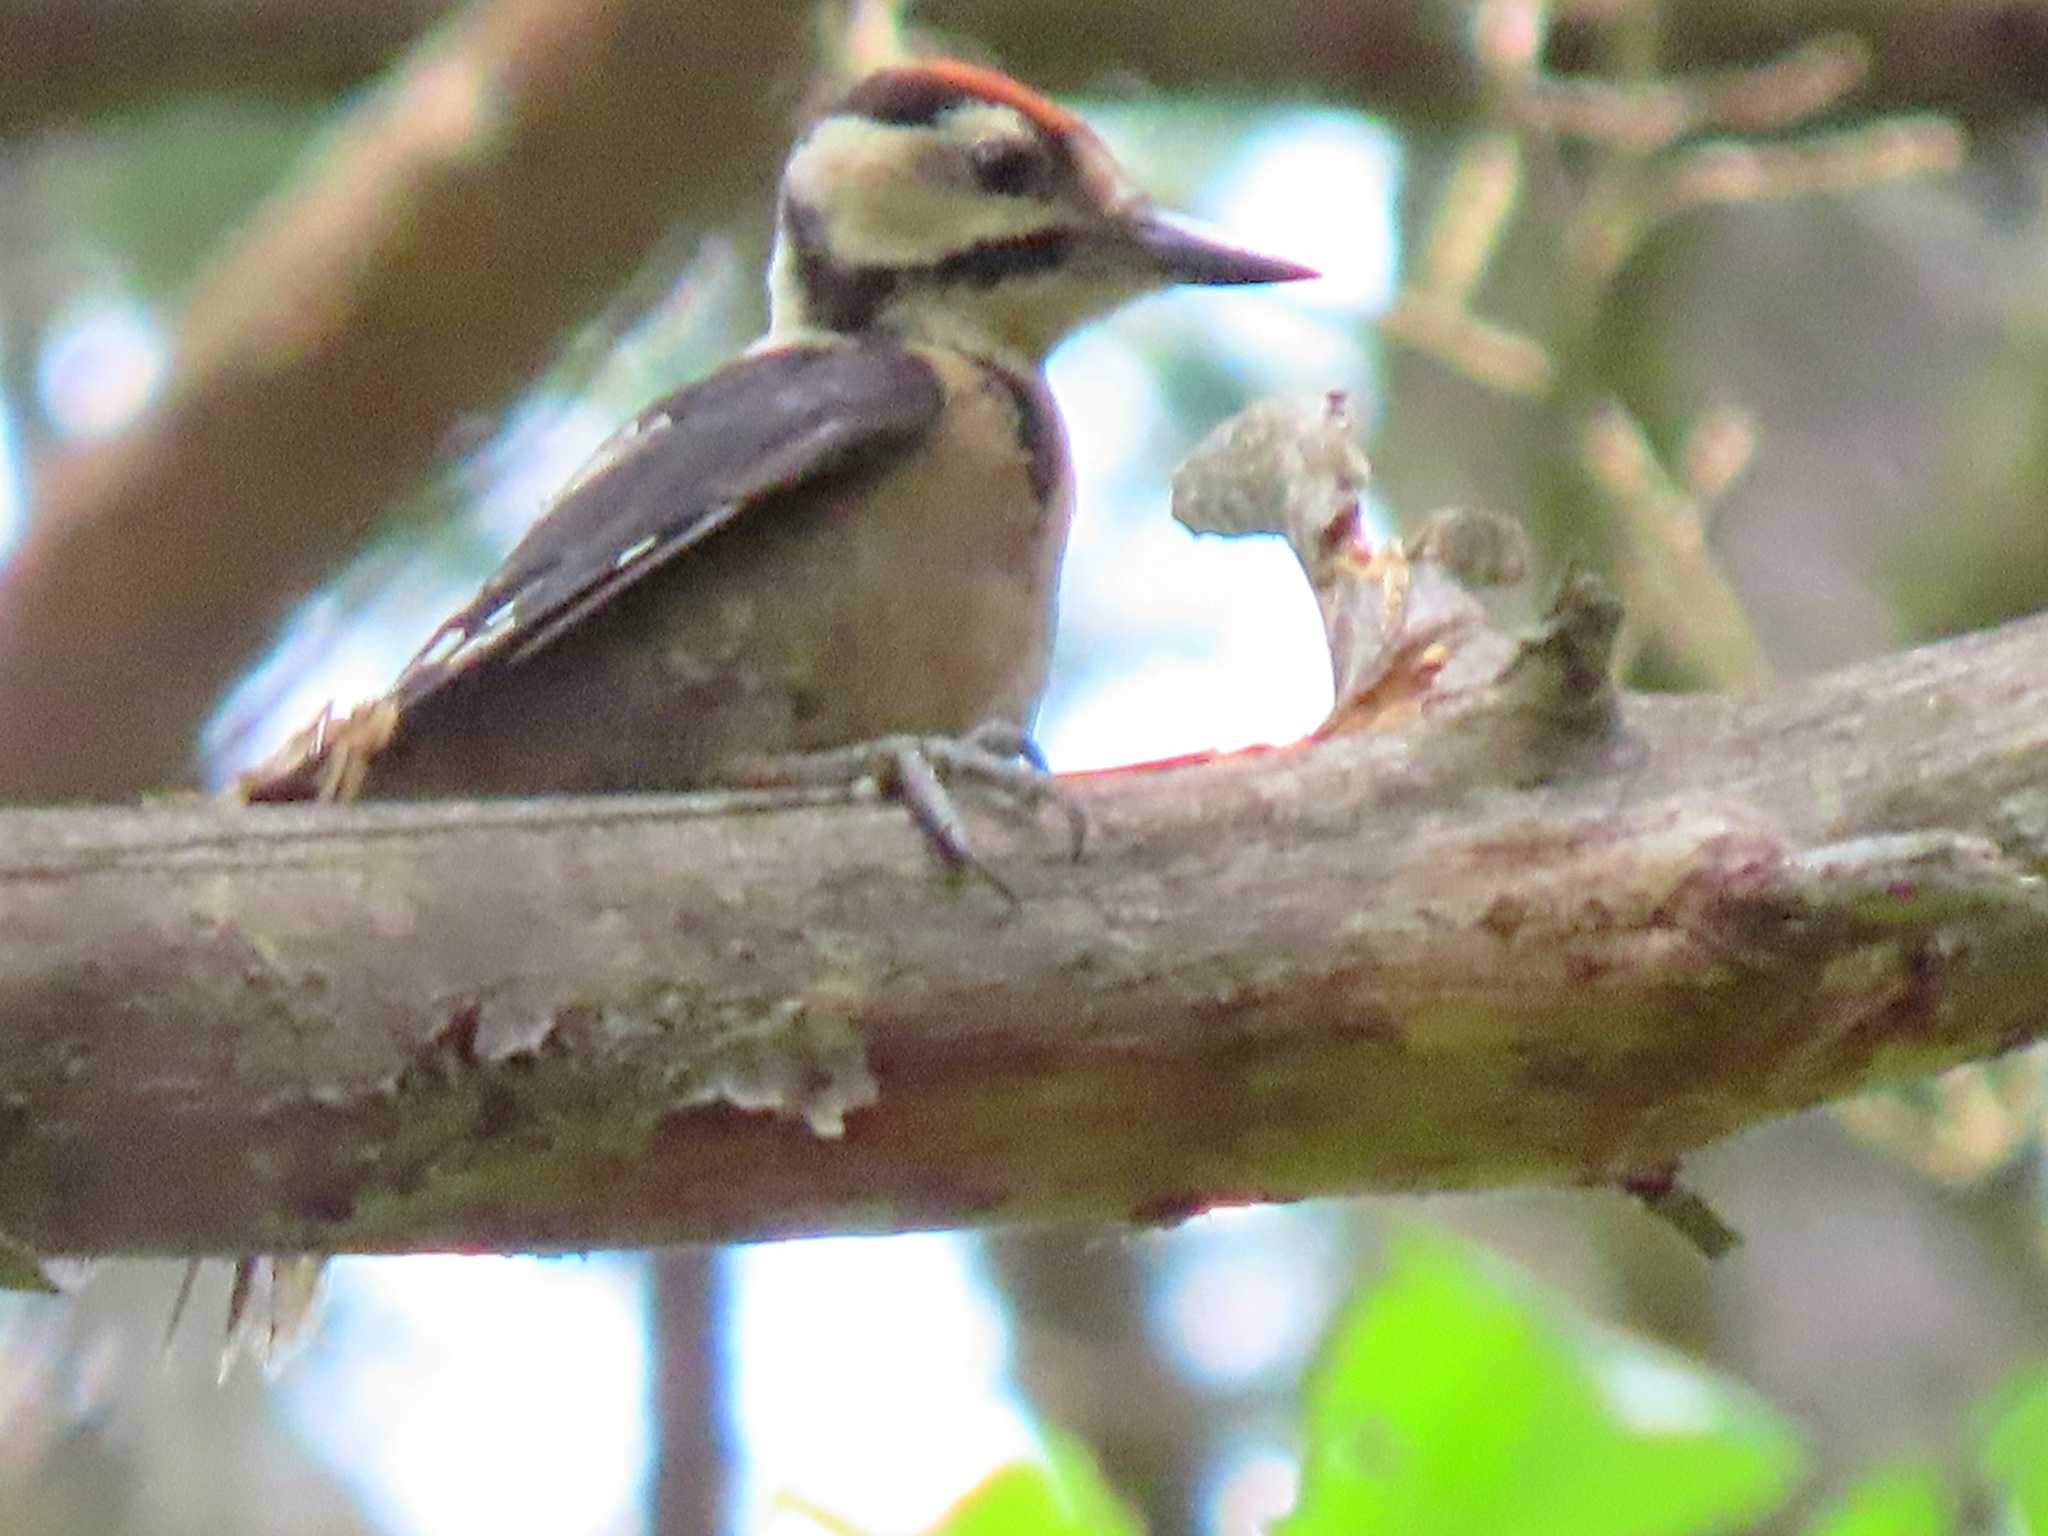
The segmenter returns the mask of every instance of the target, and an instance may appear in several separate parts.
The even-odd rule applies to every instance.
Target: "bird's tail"
[[[244,1354],[258,1361],[268,1375],[276,1376],[304,1346],[314,1332],[320,1305],[326,1254],[299,1253],[284,1255],[241,1256],[235,1259],[219,1371],[223,1382]],[[195,1259],[188,1264],[166,1328],[165,1341],[167,1346],[186,1311],[202,1261]]]

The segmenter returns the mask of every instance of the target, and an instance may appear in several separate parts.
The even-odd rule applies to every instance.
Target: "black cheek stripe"
[[[1042,509],[1048,504],[1060,481],[1063,464],[1063,445],[1055,414],[1057,409],[1042,385],[989,358],[977,358],[988,377],[1008,394],[1014,410],[1016,440],[1025,457],[1028,482],[1035,499]]]

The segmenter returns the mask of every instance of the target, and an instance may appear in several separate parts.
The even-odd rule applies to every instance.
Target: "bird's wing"
[[[529,657],[628,588],[775,494],[880,460],[908,446],[935,421],[943,403],[937,376],[925,361],[892,341],[796,345],[749,354],[647,408],[597,451],[468,604],[444,621],[406,668],[387,698],[402,711],[463,674]]]

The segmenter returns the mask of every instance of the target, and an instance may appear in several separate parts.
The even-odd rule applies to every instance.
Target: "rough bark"
[[[1217,1201],[1637,1176],[1747,1124],[1868,1085],[2017,1047],[2048,1032],[2048,617],[1761,694],[1689,699],[1638,697],[1576,715],[1507,679],[1399,727],[1297,748],[1074,780],[1095,829],[1088,857],[1070,865],[1055,831],[979,824],[1021,902],[941,880],[890,806],[769,809],[730,799],[233,809],[196,804],[0,813],[0,1230],[39,1252],[581,1247],[1068,1218],[1159,1222]]]

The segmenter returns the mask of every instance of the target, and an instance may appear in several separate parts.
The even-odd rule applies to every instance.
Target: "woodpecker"
[[[778,765],[879,740],[943,743],[992,722],[1014,756],[1045,686],[1072,490],[1065,430],[1040,369],[1048,350],[1077,327],[1139,295],[1175,284],[1261,284],[1313,277],[1310,269],[1228,245],[1166,215],[1138,191],[1080,119],[1005,75],[955,61],[931,60],[887,67],[862,79],[795,143],[779,184],[768,332],[739,357],[647,408],[597,451],[472,600],[442,623],[384,696],[337,721],[322,717],[239,785],[245,800],[669,791],[774,778]],[[248,1311],[253,1269],[244,1261],[231,1302],[231,1335]]]
[[[757,776],[765,760],[899,735],[953,737],[991,720],[1027,725],[1045,684],[1072,492],[1064,426],[1040,371],[1045,354],[1072,329],[1134,297],[1175,283],[1250,284],[1310,278],[1309,269],[1223,244],[1157,211],[1078,118],[1004,75],[954,61],[890,66],[863,79],[796,143],[780,182],[767,333],[740,357],[647,408],[599,450],[470,602],[443,622],[385,696],[339,722],[318,721],[242,784],[248,800],[682,790]]]

